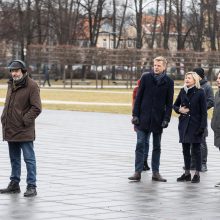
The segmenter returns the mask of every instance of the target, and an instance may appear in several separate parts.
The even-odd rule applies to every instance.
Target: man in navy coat
[[[128,178],[129,180],[140,181],[144,163],[144,142],[151,136],[148,134],[153,133],[153,147],[151,163],[153,175],[152,176],[152,180],[155,181],[166,182],[166,179],[162,178],[159,172],[160,159],[161,149],[161,139],[163,128],[167,128],[169,123],[172,111],[174,88],[174,84],[173,80],[168,77],[166,73],[167,61],[165,58],[160,56],[154,59],[154,67],[152,72],[144,74],[142,76],[140,85],[133,109],[133,114],[132,123],[136,125],[137,129],[137,141],[135,155],[135,171],[134,175]]]

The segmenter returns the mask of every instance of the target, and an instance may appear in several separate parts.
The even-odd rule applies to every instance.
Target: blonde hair
[[[192,72],[188,72],[185,74],[185,78],[187,75],[192,75],[193,78],[195,82],[195,87],[199,89],[200,89],[200,81],[199,83],[200,79],[199,75],[195,72],[190,71]]]
[[[166,58],[162,56],[159,56],[153,59],[155,60],[152,61],[156,62],[154,61],[162,61],[164,66],[167,66],[167,62],[168,63]]]

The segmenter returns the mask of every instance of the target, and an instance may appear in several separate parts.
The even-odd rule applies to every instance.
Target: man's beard
[[[22,79],[23,75],[22,75],[18,77],[12,77],[14,81],[20,81],[18,80]]]

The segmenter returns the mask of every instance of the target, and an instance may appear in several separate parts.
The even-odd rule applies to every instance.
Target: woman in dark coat
[[[182,144],[183,152],[185,167],[185,173],[177,179],[178,182],[189,181],[196,183],[200,182],[200,177],[199,173],[201,170],[201,155],[200,144],[202,140],[202,136],[206,127],[207,123],[207,111],[205,94],[203,90],[204,89],[200,89],[199,76],[194,72],[188,72],[185,76],[185,86],[181,89],[179,94],[175,102],[173,107],[176,113],[180,114],[179,119],[179,123],[178,127],[179,131],[179,140]],[[196,162],[196,172],[191,181],[191,177],[190,168],[191,158],[190,145],[192,145],[192,150],[195,156]]]

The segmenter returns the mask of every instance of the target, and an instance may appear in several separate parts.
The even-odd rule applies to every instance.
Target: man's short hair
[[[154,58],[154,62],[157,61],[162,61],[165,67],[167,64],[168,63],[166,58],[162,56],[157,56],[159,57]]]

